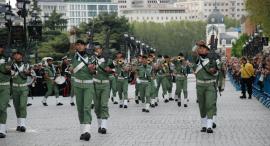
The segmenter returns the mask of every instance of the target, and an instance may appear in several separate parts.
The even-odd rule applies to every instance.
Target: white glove
[[[154,82],[154,86],[157,87],[157,80],[155,78]]]
[[[141,82],[141,80],[137,78],[136,81],[136,83],[140,84]]]

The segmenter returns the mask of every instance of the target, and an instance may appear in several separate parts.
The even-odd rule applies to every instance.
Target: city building
[[[41,10],[41,13],[40,14],[42,18],[42,21],[44,21],[45,16],[50,16],[53,11],[56,10],[56,12],[62,14],[66,19],[66,14],[67,8],[66,3],[65,5],[64,0],[38,0],[38,5]]]
[[[247,0],[203,0],[204,2],[203,13],[204,11],[204,17],[206,18],[214,11],[215,7],[216,5],[218,9],[224,16],[225,16],[236,19],[240,19],[247,14],[245,7],[245,1]]]
[[[102,13],[116,13],[118,12],[118,8],[117,3],[113,0],[38,0],[38,4],[42,11],[40,16],[50,16],[50,15],[55,9],[57,13],[59,13],[63,14],[64,19],[68,20],[67,28],[69,29],[74,26],[78,26],[81,22],[88,22],[95,17]],[[44,22],[44,18],[42,18],[43,20]]]
[[[189,20],[193,21],[202,20],[206,20],[211,13],[212,13],[216,6],[221,13],[225,16],[237,19],[241,19],[246,14],[244,2],[246,0],[229,0],[231,1],[223,0],[118,0],[118,15],[127,17],[131,21],[137,21],[141,22],[144,21],[161,22],[174,21]]]
[[[102,13],[117,13],[118,11],[117,7],[118,9],[117,3],[114,3],[110,0],[65,0],[65,3],[67,7],[66,11],[68,19],[68,29],[72,27],[73,26],[77,26],[82,22],[88,22],[95,17]]]

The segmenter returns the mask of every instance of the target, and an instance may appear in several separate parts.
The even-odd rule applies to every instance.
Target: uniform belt
[[[144,83],[148,83],[150,81],[148,80],[141,80],[140,78],[140,82]]]
[[[185,75],[181,74],[177,74],[174,76],[179,77],[187,77]]]
[[[19,84],[13,83],[13,86],[16,87],[25,87],[29,85],[27,83],[23,84]]]
[[[10,82],[6,82],[4,83],[0,83],[0,86],[10,85]]]
[[[217,81],[215,80],[197,80],[197,83],[206,83],[204,84],[211,83],[215,83]]]
[[[102,83],[100,84],[105,83],[109,83],[109,80],[103,80],[95,79],[94,77],[93,81],[96,83]]]
[[[75,78],[74,79],[75,82],[83,84],[84,83],[93,83],[93,80],[82,80]]]
[[[52,80],[54,80],[56,78],[52,77],[48,77]]]
[[[121,80],[128,79],[126,77],[119,77],[117,78]]]

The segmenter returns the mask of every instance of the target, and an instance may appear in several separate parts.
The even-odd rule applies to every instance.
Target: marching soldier
[[[67,87],[64,88],[67,89],[63,91],[68,92],[70,88],[70,91],[72,87],[68,87],[68,86],[72,86],[71,83],[74,78],[72,80],[71,78],[71,74],[70,70],[71,64],[70,66],[70,61],[67,56],[65,56],[62,58],[61,71],[61,76],[64,76],[66,78],[67,82]],[[74,97],[72,94],[70,101],[70,105],[72,106],[75,106]],[[68,94],[67,92],[66,94]]]
[[[110,87],[112,92],[112,96],[111,99],[114,104],[118,104],[118,100],[116,99],[117,89],[118,91],[117,86],[117,79],[115,75],[113,74],[111,74],[110,77]],[[120,52],[119,51],[116,55],[116,57],[114,61],[115,63],[113,64],[117,64],[116,62],[123,57],[123,54]]]
[[[216,60],[209,57],[208,58],[209,49],[204,41],[200,41],[196,43],[197,47],[197,53],[199,56],[199,58],[197,62],[197,65],[194,65],[196,80],[197,95],[199,106],[202,124],[202,127],[201,132],[213,133],[213,118],[215,111],[216,100],[217,98],[216,81],[218,73],[218,70]]]
[[[157,91],[157,85],[156,74],[158,69],[158,65],[155,61],[155,54],[154,52],[150,52],[148,56],[148,63],[152,68],[152,74],[151,87],[151,91],[150,95],[151,97],[150,106],[153,108],[159,105],[158,104],[157,102],[158,100],[157,97],[158,99],[158,94],[156,93]]]
[[[170,60],[169,56],[165,55],[167,56],[164,56],[164,58],[165,60],[161,63],[160,68],[161,83],[163,92],[164,102],[167,103],[172,99],[171,92],[172,94],[172,85],[171,68]]]
[[[110,74],[114,73],[113,69],[114,67],[113,61],[106,56],[103,52],[103,48],[98,44],[96,44],[94,53],[95,63],[96,74],[94,76],[94,86],[95,90],[94,105],[95,111],[97,118],[99,129],[98,127],[98,132],[102,134],[106,134],[107,132],[107,120],[109,117],[108,101],[110,96],[110,85],[109,78]]]
[[[7,113],[7,109],[9,101],[10,95],[10,79],[11,75],[10,71],[11,67],[8,62],[8,58],[4,56],[4,46],[0,45],[0,138],[5,138],[7,129],[6,127]]]
[[[139,87],[139,92],[142,103],[145,103],[145,108],[142,109],[142,113],[143,112],[149,113],[150,102],[151,96],[151,84],[153,73],[152,68],[153,67],[148,64],[147,56],[142,56],[142,63],[137,69],[137,73],[136,75],[137,79],[137,83]]]
[[[59,97],[59,90],[57,84],[56,85],[55,80],[57,72],[55,66],[53,64],[53,58],[49,57],[46,60],[47,64],[45,63],[46,67],[45,65],[44,72],[45,72],[44,77],[45,81],[47,85],[47,91],[44,98],[43,97],[42,103],[44,106],[48,106],[47,101],[48,96],[50,96],[54,91],[54,93],[56,97],[56,104],[57,106],[61,106],[64,105],[60,102]]]
[[[125,61],[125,60],[124,56],[122,56],[116,60],[115,70],[115,74],[117,81],[116,79],[117,88],[118,96],[119,94],[120,103],[119,107],[122,108],[128,108],[128,82],[129,72],[130,70]]]
[[[17,127],[16,131],[23,132],[27,131],[26,130],[26,126],[27,106],[27,101],[29,90],[27,82],[27,76],[31,76],[31,74],[30,65],[26,63],[23,63],[23,55],[21,52],[17,52],[13,54],[14,59],[14,63],[12,65],[11,69],[11,73],[13,80],[12,84],[13,90],[13,102],[17,118]]]
[[[76,96],[76,101],[79,120],[80,121],[81,133],[80,140],[82,140],[89,141],[91,137],[90,132],[91,124],[92,120],[91,111],[91,106],[94,94],[95,94],[93,80],[93,76],[95,72],[93,68],[93,57],[92,57],[86,53],[86,44],[83,40],[78,40],[76,43],[77,51],[74,56],[72,63],[71,71],[73,74],[74,78],[73,83],[74,88],[74,92]]]
[[[138,104],[139,104],[139,100],[142,98],[140,98],[139,89],[140,91],[139,85],[137,82],[135,85],[135,103]],[[134,68],[138,68],[142,63],[142,56],[140,55],[137,56],[137,61],[134,67]]]
[[[162,55],[158,55],[158,57],[156,61],[155,65],[157,68],[155,70],[156,81],[157,85],[155,94],[156,98],[156,102],[155,106],[158,106],[159,99],[158,95],[159,97],[159,91],[161,84],[163,71],[158,68],[160,67],[162,63],[163,57]]]
[[[182,53],[178,53],[180,54],[173,60],[174,68],[173,74],[174,74],[176,82],[175,100],[177,99],[179,108],[181,105],[181,94],[183,90],[184,98],[184,107],[187,107],[188,94],[187,91],[187,64],[185,60],[184,55]]]

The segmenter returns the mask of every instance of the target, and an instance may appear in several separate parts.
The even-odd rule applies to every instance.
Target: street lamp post
[[[28,27],[29,31],[29,35],[32,40],[35,41],[35,63],[39,62],[38,61],[38,51],[37,44],[38,40],[41,40],[42,32],[42,23],[41,19],[38,15],[38,14],[37,10],[33,10],[32,12],[30,24]]]
[[[131,59],[131,44],[129,48],[128,46],[128,63],[130,63]],[[130,38],[130,39],[132,43],[135,39],[132,35]]]
[[[24,19],[24,25],[23,23],[24,27],[24,51],[27,52],[27,28],[26,19],[28,15],[29,7],[30,9],[30,3],[32,3],[28,0],[17,0],[17,8],[19,9],[18,14],[18,15]]]
[[[5,20],[7,21],[7,25],[9,33],[8,38],[8,46],[6,47],[10,48],[11,40],[11,34],[12,24],[15,18],[15,16],[12,12],[10,2],[4,7],[6,7]]]

